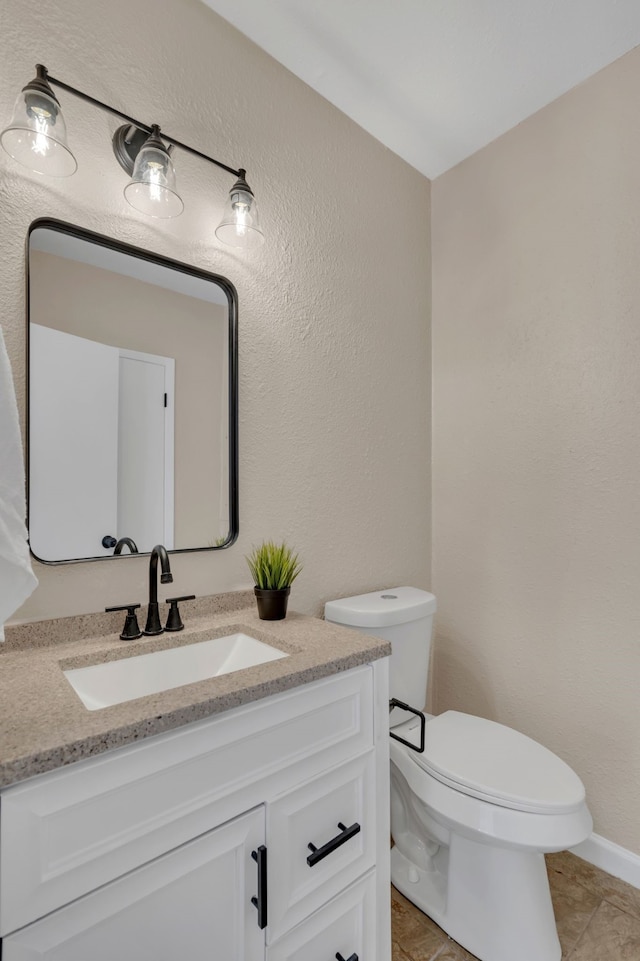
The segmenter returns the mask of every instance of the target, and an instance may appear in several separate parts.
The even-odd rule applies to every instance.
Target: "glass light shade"
[[[184,204],[176,189],[175,172],[170,156],[158,136],[152,133],[140,150],[136,159],[131,180],[124,189],[125,198],[134,208],[152,217],[159,218],[171,218],[179,215],[184,210]]]
[[[64,177],[72,175],[77,168],[77,162],[67,144],[66,126],[60,106],[54,95],[41,88],[35,90],[28,85],[18,96],[11,121],[0,136],[0,142],[7,153],[14,159],[35,172],[56,177]]]
[[[228,245],[240,248],[255,248],[264,243],[264,235],[260,226],[258,212],[255,197],[242,176],[232,187],[224,210],[222,219],[215,232],[219,240]]]

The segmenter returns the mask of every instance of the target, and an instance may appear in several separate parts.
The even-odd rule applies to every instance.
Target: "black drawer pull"
[[[358,961],[358,955],[354,953],[346,960],[347,961]],[[342,955],[338,952],[337,954],[336,952],[336,957],[337,961],[345,961]]]
[[[342,822],[338,822],[338,827],[341,833],[319,848],[309,842],[308,847],[312,852],[307,858],[307,862],[309,866],[313,866],[361,831],[361,826],[356,822],[347,828]]]
[[[260,845],[257,850],[252,851],[252,858],[257,862],[258,870],[258,893],[257,897],[251,897],[251,903],[257,908],[258,916],[258,925],[260,929],[264,929],[267,925],[267,850],[266,846]]]

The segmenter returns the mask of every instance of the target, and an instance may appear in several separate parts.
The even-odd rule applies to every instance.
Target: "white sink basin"
[[[88,710],[95,710],[260,664],[286,657],[286,653],[242,633],[229,635],[156,652],[125,658],[87,667],[65,670],[64,674]]]

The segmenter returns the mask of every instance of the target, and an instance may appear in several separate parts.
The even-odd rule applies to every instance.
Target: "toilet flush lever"
[[[420,745],[418,746],[390,731],[390,736],[406,746],[419,753],[424,753],[425,745],[425,737],[426,719],[424,713],[392,697],[389,702],[390,711],[395,707],[413,714],[419,717],[421,722]]]

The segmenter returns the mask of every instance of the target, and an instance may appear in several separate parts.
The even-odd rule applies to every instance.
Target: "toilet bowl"
[[[541,745],[522,734],[496,722],[451,710],[435,717],[426,715],[424,751],[420,753],[393,737],[390,741],[391,779],[391,879],[396,888],[481,961],[560,961],[561,956],[543,854],[573,846],[590,835],[592,824],[581,780],[566,763]],[[390,695],[420,709],[425,696],[435,598],[427,593],[407,586],[327,603],[325,619],[391,640]],[[421,722],[395,707],[390,716],[391,733],[418,747]]]

